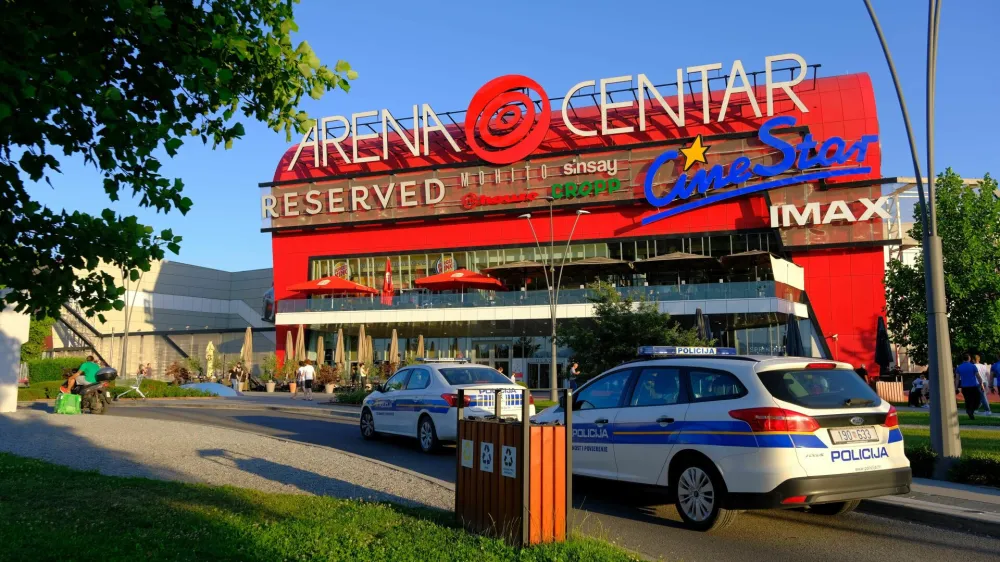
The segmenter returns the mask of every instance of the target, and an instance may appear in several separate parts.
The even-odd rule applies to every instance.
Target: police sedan
[[[437,449],[442,441],[454,441],[457,437],[457,409],[459,388],[464,391],[464,416],[471,418],[496,416],[496,399],[501,401],[501,417],[520,420],[522,412],[522,388],[494,369],[487,366],[472,364],[459,360],[448,361],[441,360],[404,367],[364,399],[360,421],[360,430],[364,439],[372,439],[383,433],[417,438],[422,450],[429,453]],[[529,413],[534,416],[533,398],[529,397]]]
[[[850,364],[809,358],[740,356],[731,348],[663,348],[640,348],[641,357],[602,374],[581,387],[573,398],[573,474],[663,487],[675,503],[682,520],[693,529],[707,531],[726,527],[740,510],[807,507],[813,514],[838,515],[855,509],[862,498],[909,493],[911,475],[895,408],[881,398],[854,373]],[[546,409],[531,419],[536,423],[564,423],[563,404]]]

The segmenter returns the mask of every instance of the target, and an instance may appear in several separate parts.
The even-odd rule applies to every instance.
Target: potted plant
[[[317,383],[323,385],[325,394],[332,394],[338,381],[338,373],[332,366],[324,364],[320,366],[318,375],[317,376]]]
[[[293,394],[296,392],[297,387],[297,383],[295,375],[297,367],[296,361],[286,358],[281,368],[282,379],[288,383],[289,392]]]
[[[275,375],[277,371],[277,357],[273,352],[265,356],[261,364],[261,369],[262,371],[261,378],[265,383],[265,388],[267,393],[272,393],[275,391],[276,383],[274,380]]]

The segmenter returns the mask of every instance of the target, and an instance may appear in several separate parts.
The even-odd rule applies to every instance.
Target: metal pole
[[[957,404],[951,399],[955,394],[951,362],[950,340],[946,314],[941,243],[936,231],[936,213],[928,218],[928,201],[933,205],[934,200],[932,169],[928,172],[929,198],[925,196],[916,143],[899,79],[885,38],[870,0],[863,0],[877,34],[893,80],[908,137],[920,204],[920,215],[925,273],[925,292],[928,315],[928,364],[931,368],[930,375],[937,393],[936,399],[931,401],[931,444],[939,459],[935,467],[935,477],[942,477],[962,454],[957,419]],[[930,66],[932,59],[936,61],[936,23],[939,19],[940,6],[930,0],[928,51],[928,133],[928,164],[932,166],[933,104],[933,84],[935,69]]]
[[[522,497],[522,510],[521,523],[522,545],[528,546],[530,539],[530,454],[531,449],[530,434],[530,392],[525,387],[522,391],[522,413],[521,422],[522,434],[521,457]]]
[[[550,400],[554,401],[558,401],[558,387],[557,374],[558,370],[557,361],[557,345],[556,341],[557,333],[557,319],[556,284],[554,264],[554,235],[553,200],[549,200],[550,222],[550,247],[549,260],[550,270],[549,277],[552,281],[549,288],[551,323],[551,355],[550,378]]]
[[[573,444],[572,431],[573,427],[572,414],[573,392],[569,387],[565,391],[565,412],[566,450],[565,467],[566,473],[565,477],[566,483],[566,522],[567,526],[566,533],[567,537],[569,536],[571,515],[573,507],[573,473],[572,469],[573,459]]]

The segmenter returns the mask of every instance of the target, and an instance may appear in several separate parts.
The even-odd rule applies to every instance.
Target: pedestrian
[[[352,390],[357,387],[358,379],[358,370],[357,365],[353,365],[351,371],[350,378]]]
[[[303,373],[303,387],[305,395],[305,399],[309,401],[313,401],[312,392],[312,388],[315,376],[315,370],[311,363],[308,359],[304,361],[304,366],[302,367]]]
[[[869,383],[868,378],[868,372],[864,364],[862,364],[854,371],[859,375],[866,384]]]
[[[367,383],[368,373],[367,366],[363,364],[358,366],[358,374],[360,382],[361,388],[367,391]]]
[[[505,374],[502,366],[497,366],[496,369],[500,374],[506,377],[507,375]]]
[[[981,403],[987,416],[991,416],[992,414],[989,402],[990,370],[990,366],[981,362],[981,357],[977,354],[975,357],[975,363],[981,383]]]
[[[566,379],[566,388],[575,391],[578,383],[577,379],[579,376],[579,366],[577,362],[574,362],[571,366],[568,377]]]
[[[298,367],[295,373],[296,377],[296,388],[291,397],[293,399],[295,399],[300,389],[304,391],[304,372],[303,368],[305,364],[304,360],[298,362]]]
[[[958,384],[965,402],[965,408],[969,419],[975,419],[975,412],[981,403],[981,398],[980,394],[981,382],[977,368],[972,362],[972,357],[968,352],[963,355],[964,361],[955,369],[958,376]]]
[[[993,379],[993,391],[1000,394],[1000,356],[998,356],[996,362],[992,364],[991,368],[991,372]]]
[[[152,372],[151,363],[147,362],[144,369],[143,376],[144,378],[148,378],[152,377]]]
[[[923,397],[923,388],[926,381],[922,376],[918,376],[914,380],[911,387],[908,398],[908,405],[912,407],[919,407],[922,405]]]

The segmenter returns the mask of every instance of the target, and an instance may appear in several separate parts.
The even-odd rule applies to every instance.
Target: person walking
[[[926,381],[922,375],[914,379],[908,398],[908,405],[912,407],[921,407],[923,400],[923,388]]]
[[[367,367],[364,363],[358,366],[358,374],[360,382],[361,389],[367,390],[367,384],[368,372]]]
[[[578,362],[574,362],[571,366],[570,370],[565,382],[565,386],[569,389],[575,391],[577,387],[577,379],[580,375]]]
[[[958,387],[960,388],[965,404],[965,408],[969,419],[975,419],[975,412],[981,403],[981,398],[980,393],[981,383],[978,370],[972,362],[972,357],[968,352],[963,355],[964,360],[956,369],[958,380]]]
[[[315,370],[309,359],[305,360],[302,368],[303,374],[303,386],[305,399],[309,401],[313,401],[312,392],[312,388],[315,376]]]
[[[990,366],[981,362],[981,357],[977,354],[975,357],[975,363],[981,383],[981,407],[984,409],[987,416],[991,416],[992,414],[989,402],[990,370]]]
[[[304,369],[305,361],[298,361],[298,367],[296,371],[296,388],[291,397],[292,399],[296,399],[299,391],[303,390],[304,383]]]
[[[352,389],[356,389],[358,381],[358,370],[357,365],[353,365],[351,369],[350,380]]]
[[[996,362],[992,364],[991,368],[992,382],[992,388],[994,392],[1000,393],[1000,356],[998,356]]]

